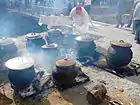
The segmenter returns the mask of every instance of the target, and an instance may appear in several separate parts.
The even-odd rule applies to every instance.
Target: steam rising
[[[47,50],[43,52],[42,50],[36,49],[34,48],[33,50],[32,46],[30,49],[32,49],[32,53],[31,51],[30,54],[33,58],[35,61],[36,65],[38,65],[43,68],[49,72],[51,72],[52,68],[54,65],[56,60],[61,58],[65,58],[65,57],[75,60],[76,58],[76,50],[71,48],[68,45],[64,44],[63,46],[59,47],[57,48],[59,48],[56,52],[54,51],[50,51],[50,49],[45,49]]]
[[[24,35],[28,33],[35,32],[42,32],[42,27],[38,24],[38,20],[36,20],[36,18],[29,16],[24,15],[20,13],[10,12],[7,12],[9,11],[2,13],[0,12],[0,36],[15,36]]]

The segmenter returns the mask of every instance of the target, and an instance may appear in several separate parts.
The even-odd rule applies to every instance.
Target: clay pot
[[[79,36],[75,38],[77,45],[77,57],[91,56],[93,56],[96,48],[96,44],[94,42],[93,38],[86,36]]]
[[[76,64],[73,60],[69,59],[59,59],[61,60],[57,60],[56,63],[56,68],[57,69],[53,70],[53,78],[55,82],[56,85],[61,86],[71,86],[73,84],[73,80],[74,80],[77,74],[76,73],[76,69],[75,71]]]
[[[30,33],[26,35],[26,40],[27,38],[26,45],[26,46],[29,52],[33,52],[38,51],[37,49],[41,50],[41,45],[42,47],[45,43],[45,42],[42,36],[38,33]]]
[[[119,41],[111,41],[111,45],[108,49],[107,54],[107,60],[110,67],[115,69],[116,68],[120,68],[125,66],[130,63],[131,59],[132,59],[133,53],[131,49],[132,45],[128,43],[123,41],[123,40]]]
[[[0,59],[3,61],[7,61],[7,60],[12,58],[16,56],[17,56],[18,52],[17,54],[17,48],[14,41],[10,38],[6,38],[2,37],[4,38],[0,38]]]
[[[34,62],[31,58],[25,57],[15,57],[17,58],[13,58],[9,60],[5,63],[6,67],[10,70],[9,71],[8,77],[12,85],[17,89],[23,89],[29,86],[34,78],[35,76]]]

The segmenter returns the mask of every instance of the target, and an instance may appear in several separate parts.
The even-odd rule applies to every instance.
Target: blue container
[[[34,62],[31,58],[27,57],[15,57],[17,58],[13,58],[7,61],[5,65],[6,65],[6,66],[9,70],[9,72],[8,77],[12,85],[17,89],[22,89],[26,88],[30,85],[33,80],[35,76]]]
[[[2,61],[6,61],[18,55],[17,47],[16,46],[14,42],[11,38],[0,38],[0,58]]]

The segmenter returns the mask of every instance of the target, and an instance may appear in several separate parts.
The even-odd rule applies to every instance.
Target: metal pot
[[[14,41],[10,38],[6,38],[2,37],[4,38],[0,38],[0,59],[4,61],[5,61],[16,56],[17,56],[17,48]]]
[[[53,72],[53,78],[55,82],[58,86],[71,86],[73,84],[73,80],[74,80],[77,74],[75,68],[76,68],[76,64],[73,60],[69,59],[59,59],[61,60],[57,60],[56,63],[56,68]]]
[[[45,43],[45,42],[42,36],[38,33],[30,33],[26,35],[26,40],[27,38],[26,44],[28,51],[31,52],[37,51],[37,49],[41,49],[41,45],[42,47]]]
[[[93,56],[96,48],[96,44],[94,42],[93,38],[88,36],[79,36],[75,38],[75,39],[77,43],[77,48],[78,52],[77,50],[77,56],[80,57],[89,56]]]
[[[63,42],[64,38],[64,35],[63,35],[61,30],[59,29],[50,29],[48,32],[48,37],[46,38],[48,43],[50,44],[55,43],[59,46],[61,46]]]
[[[123,41],[124,40],[119,40],[121,41],[111,41],[111,45],[108,49],[107,53],[107,57],[108,65],[109,63],[110,67],[115,68],[120,68],[124,66],[125,66],[130,63],[131,59],[132,59],[133,53],[131,49],[132,45],[128,43]]]
[[[17,57],[13,58],[9,60],[5,63],[6,67],[10,70],[9,71],[8,77],[12,85],[17,89],[23,89],[29,86],[33,80],[35,76],[34,62],[33,59],[32,59],[28,57]]]

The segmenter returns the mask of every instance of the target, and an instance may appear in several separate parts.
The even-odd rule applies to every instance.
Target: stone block
[[[87,91],[88,91],[86,96],[86,100],[87,100],[89,104],[93,105],[97,105],[101,104],[104,99],[106,96],[107,91],[106,87],[102,84],[99,84],[95,85],[90,85],[90,87],[87,87]]]

